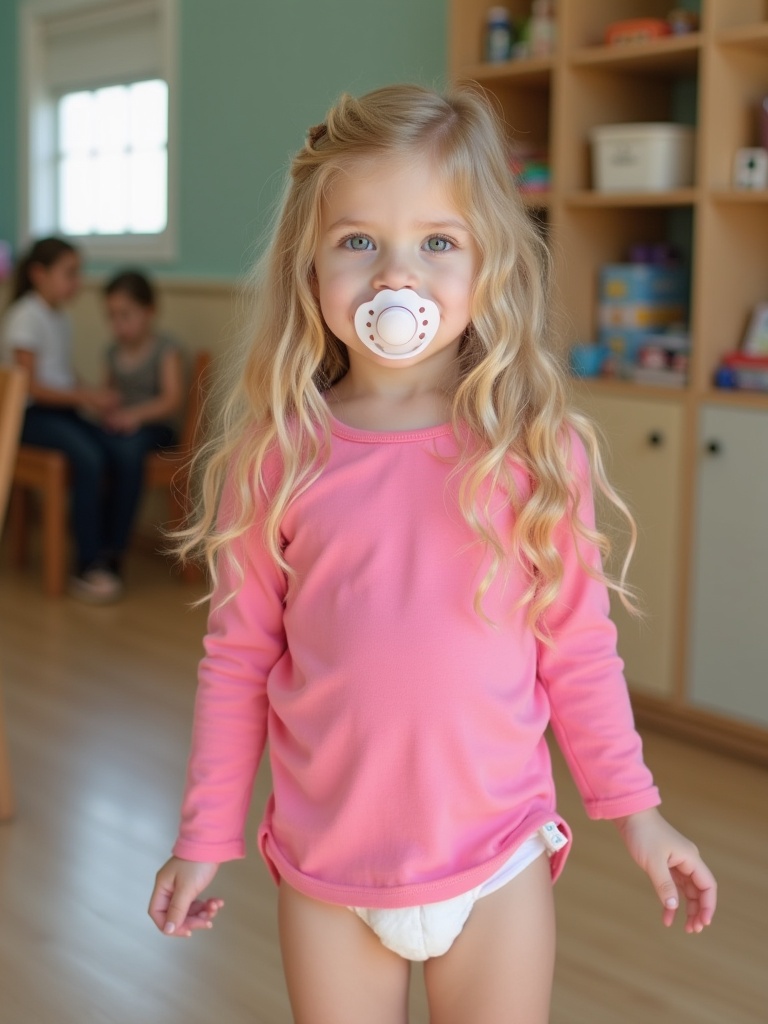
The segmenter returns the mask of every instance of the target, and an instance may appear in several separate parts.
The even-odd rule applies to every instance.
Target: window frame
[[[57,105],[62,93],[48,90],[44,70],[45,51],[44,22],[47,16],[82,12],[86,14],[99,10],[92,0],[23,0],[19,10],[20,51],[19,184],[19,207],[21,214],[19,229],[19,246],[24,249],[34,238],[61,233],[56,221],[57,167],[58,130],[56,122]],[[155,234],[67,235],[71,240],[82,247],[89,261],[148,261],[169,262],[177,258],[178,186],[177,0],[154,0],[164,28],[161,37],[161,65],[156,76],[168,84],[167,223],[163,231]],[[118,76],[104,81],[102,85],[124,85],[135,79]],[[107,10],[111,4],[105,2],[100,5]]]

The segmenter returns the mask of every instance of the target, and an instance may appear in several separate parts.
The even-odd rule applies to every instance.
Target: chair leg
[[[47,596],[58,597],[64,593],[67,573],[67,481],[66,466],[62,464],[51,479],[44,495],[43,526],[44,590]]]
[[[5,719],[2,704],[2,694],[0,694],[0,821],[9,820],[14,814],[15,806],[6,734]]]
[[[29,544],[29,531],[28,527],[30,512],[30,491],[22,486],[17,485],[12,488],[9,502],[7,518],[8,535],[11,546],[11,564],[18,569],[23,568],[27,563]]]

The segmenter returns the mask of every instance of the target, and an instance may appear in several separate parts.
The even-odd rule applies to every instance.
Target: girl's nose
[[[372,283],[375,290],[379,290],[387,288],[395,291],[407,287],[416,289],[418,282],[418,276],[415,268],[405,254],[396,252],[383,253],[375,268]]]

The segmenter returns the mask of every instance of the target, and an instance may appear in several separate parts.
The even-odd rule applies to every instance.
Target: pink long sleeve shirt
[[[281,526],[285,557],[296,573],[290,583],[265,552],[257,522],[236,546],[246,577],[232,600],[216,607],[238,580],[227,558],[222,558],[200,669],[193,738],[176,855],[191,860],[218,862],[243,856],[245,823],[255,774],[268,739],[273,787],[259,832],[259,846],[272,874],[313,898],[350,906],[403,907],[447,899],[469,890],[491,876],[525,838],[550,819],[570,834],[557,812],[545,730],[550,722],[591,818],[619,817],[657,805],[659,800],[635,730],[605,588],[582,569],[571,529],[564,520],[555,536],[564,567],[563,584],[544,621],[553,644],[538,643],[516,603],[524,588],[520,574],[499,572],[483,603],[496,628],[475,613],[472,600],[489,562],[458,510],[458,480],[449,478],[457,446],[450,425],[393,433],[358,430],[333,420],[331,457],[319,479],[287,509]],[[584,446],[573,436],[571,466],[581,494],[580,517],[592,524],[593,510]],[[500,500],[493,516],[499,536],[508,536],[513,512]],[[566,848],[551,859],[554,877],[562,869]],[[597,565],[598,554],[582,545],[582,558]]]

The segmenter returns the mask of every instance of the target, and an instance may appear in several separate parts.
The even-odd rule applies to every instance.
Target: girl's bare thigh
[[[432,1024],[544,1024],[548,1022],[555,953],[555,922],[551,876],[547,856],[541,856],[501,889],[476,901],[465,927],[446,954],[424,962],[424,976]]]
[[[410,963],[384,947],[370,928],[347,908],[313,900],[282,882],[279,888],[278,913],[280,941],[285,976],[295,1024],[406,1024]]]

